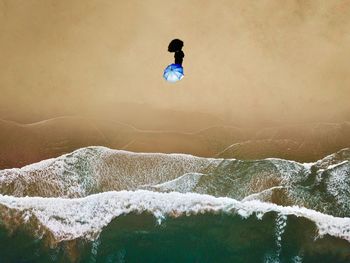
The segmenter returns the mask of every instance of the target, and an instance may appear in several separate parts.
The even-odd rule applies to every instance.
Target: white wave
[[[276,168],[281,174],[282,179],[285,181],[290,182],[294,180],[295,174],[299,174],[302,170],[306,170],[305,172],[309,171],[308,167],[303,164],[299,163],[295,161],[281,159],[275,158],[268,158],[264,160],[269,160]]]
[[[114,150],[104,147],[97,146],[83,148],[56,158],[46,160],[20,168],[0,170],[0,193],[5,194],[10,194],[16,196],[36,196],[83,197],[95,192],[127,190],[134,190],[142,185],[149,184],[159,184],[179,177],[187,173],[194,172],[200,172],[211,165],[215,166],[220,163],[222,159],[203,158],[185,154],[141,153],[137,153],[120,150]]]
[[[1,220],[9,220],[5,225],[9,226],[29,221],[33,218],[37,219],[42,227],[51,233],[55,241],[72,240],[81,237],[91,240],[96,240],[102,230],[106,226],[115,218],[123,214],[148,212],[152,214],[161,222],[166,216],[175,217],[186,215],[193,215],[201,213],[219,213],[238,214],[245,218],[255,214],[259,219],[264,214],[271,211],[284,215],[292,215],[305,218],[314,222],[318,228],[319,237],[326,234],[350,241],[350,218],[341,218],[328,215],[309,209],[297,207],[285,207],[258,201],[247,201],[243,202],[225,197],[216,197],[192,193],[159,193],[142,190],[134,191],[107,192],[76,199],[53,198],[0,196],[0,205],[10,209],[9,213]],[[23,220],[13,220],[10,216],[19,211]]]
[[[349,162],[350,161],[346,160],[344,161],[343,161],[339,163],[333,164],[328,166],[327,169],[331,170],[332,169],[342,165]]]
[[[275,190],[280,190],[288,188],[284,186],[276,186],[264,190],[260,192],[251,194],[243,198],[242,201],[248,201],[255,200],[266,201],[271,200],[272,195]]]
[[[350,148],[343,148],[343,149],[329,155],[315,162],[315,165],[322,169],[331,169],[338,165],[340,161],[346,161],[343,159],[347,159],[349,162],[350,154]]]
[[[350,161],[345,161],[338,164],[332,166],[328,171],[329,175],[327,179],[327,192],[331,194],[344,211],[349,211],[350,205],[349,201],[350,191]]]
[[[307,163],[301,163],[301,165],[302,165],[306,168],[304,169],[311,170],[312,166],[313,166],[317,163],[315,162],[311,162]]]
[[[191,192],[197,185],[202,176],[206,176],[205,174],[199,173],[187,173],[175,179],[161,184],[153,185],[149,186],[145,186],[145,189],[149,188],[151,189],[160,191],[165,192],[173,192],[173,191],[182,193]]]

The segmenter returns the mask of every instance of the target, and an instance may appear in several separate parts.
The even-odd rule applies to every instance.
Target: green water
[[[168,218],[159,226],[153,216],[147,214],[123,216],[113,220],[108,226],[104,228],[98,239],[93,242],[81,239],[67,242],[61,242],[55,247],[50,248],[47,241],[48,237],[34,238],[29,229],[19,229],[12,233],[8,233],[3,227],[0,231],[0,262],[331,262],[350,262],[350,242],[328,236],[316,239],[316,228],[313,223],[307,220],[293,216],[285,218],[285,227],[278,227],[278,215],[272,212],[267,214],[260,220],[254,216],[244,219],[239,216],[226,215],[222,214],[216,215],[209,214],[176,218]],[[280,232],[280,242],[278,238],[278,232]]]

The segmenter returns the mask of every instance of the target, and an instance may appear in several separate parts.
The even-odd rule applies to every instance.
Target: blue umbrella
[[[182,64],[171,64],[164,70],[163,77],[169,82],[175,83],[176,82],[180,80],[184,77],[183,68],[181,65]]]

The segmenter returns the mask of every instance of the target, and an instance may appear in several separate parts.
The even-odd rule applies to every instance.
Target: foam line
[[[207,213],[220,213],[237,214],[245,218],[255,214],[259,219],[266,213],[271,211],[284,215],[292,215],[305,218],[314,222],[318,229],[319,236],[329,235],[350,241],[350,218],[335,217],[312,210],[295,206],[291,207],[285,207],[258,201],[238,201],[234,199],[223,197],[216,198],[212,196],[192,193],[159,193],[142,190],[134,191],[106,192],[82,198],[69,199],[59,198],[27,197],[0,196],[1,211],[5,207],[9,208],[11,213],[7,216],[3,216],[2,220],[9,220],[11,224],[29,222],[32,217],[36,218],[41,226],[52,234],[56,241],[71,240],[82,237],[91,240],[96,240],[102,229],[118,216],[127,214],[148,212],[154,215],[160,223],[165,217],[174,217]],[[18,213],[23,220],[13,220],[10,215]]]

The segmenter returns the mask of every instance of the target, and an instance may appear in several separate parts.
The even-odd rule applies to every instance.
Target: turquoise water
[[[1,262],[350,262],[350,244],[346,241],[328,236],[319,239],[315,239],[316,228],[312,222],[292,216],[284,219],[287,223],[285,227],[278,227],[279,216],[275,213],[268,213],[260,220],[253,216],[245,219],[238,216],[220,215],[200,215],[173,219],[169,218],[159,226],[153,216],[145,214],[133,214],[121,217],[112,221],[102,232],[99,238],[92,243],[82,239],[61,243],[55,248],[48,248],[43,239],[33,239],[26,229],[18,230],[10,235],[2,228],[0,233],[1,253]]]

